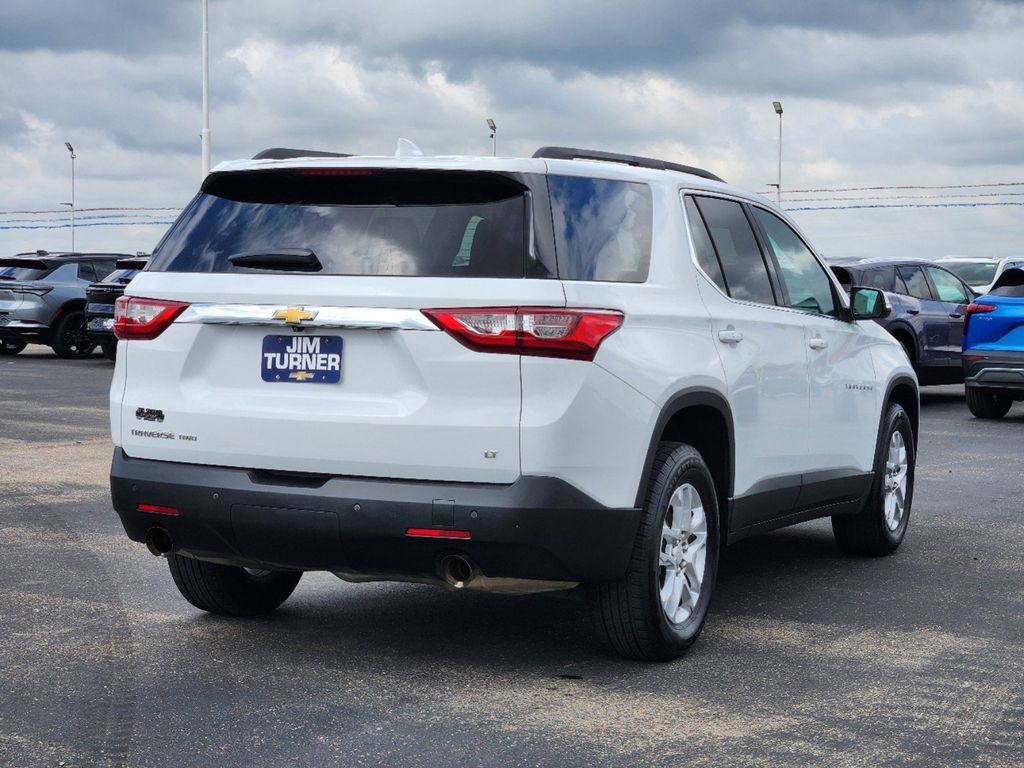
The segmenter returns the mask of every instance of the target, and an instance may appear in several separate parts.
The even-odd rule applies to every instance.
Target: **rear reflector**
[[[475,351],[592,360],[603,340],[623,324],[624,314],[614,310],[588,309],[571,309],[552,307],[484,307],[480,308],[424,309],[423,313],[436,324],[466,346]]]
[[[406,532],[406,536],[415,537],[468,540],[472,537],[470,531],[427,528],[409,528]]]
[[[115,301],[114,334],[118,339],[135,340],[149,340],[157,338],[189,305],[188,303],[148,298],[122,296]]]
[[[178,509],[174,507],[140,503],[137,506],[137,511],[171,516],[178,516],[179,513]]]

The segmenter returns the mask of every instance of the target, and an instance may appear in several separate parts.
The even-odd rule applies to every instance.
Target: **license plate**
[[[87,330],[94,331],[113,331],[114,319],[112,318],[93,318],[88,323]]]
[[[343,340],[339,336],[269,335],[263,338],[261,362],[262,380],[269,382],[296,383],[338,383],[341,379],[341,367]]]

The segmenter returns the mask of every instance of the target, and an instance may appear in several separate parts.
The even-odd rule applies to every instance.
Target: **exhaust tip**
[[[456,589],[462,589],[478,577],[479,573],[474,563],[466,557],[461,555],[449,555],[442,559],[440,565],[441,575],[448,585]]]
[[[147,548],[151,554],[161,558],[173,550],[173,542],[171,536],[165,529],[155,526],[148,529],[146,533],[145,542]]]

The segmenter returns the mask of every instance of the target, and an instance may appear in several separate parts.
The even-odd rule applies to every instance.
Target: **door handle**
[[[718,337],[721,342],[729,344],[735,344],[741,341],[743,338],[742,332],[732,329],[726,329],[718,331]]]
[[[960,313],[954,312],[955,313],[950,313],[949,316],[951,318],[958,319],[963,317],[964,316]]]
[[[920,310],[911,308],[906,309],[907,313],[907,314],[914,315],[920,314]]]
[[[821,350],[825,349],[828,345],[827,341],[821,338],[813,338],[809,340],[808,344],[811,349],[817,350]]]

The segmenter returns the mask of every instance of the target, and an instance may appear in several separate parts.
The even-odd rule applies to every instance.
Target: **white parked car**
[[[1005,257],[1001,258],[987,257],[975,257],[945,256],[935,260],[937,264],[953,272],[971,287],[977,295],[987,294],[993,287],[997,279],[1007,267],[1024,263],[1024,257]]]
[[[578,591],[590,599],[603,641],[621,655],[646,659],[674,658],[695,640],[705,621],[723,546],[751,534],[830,515],[841,548],[874,556],[893,552],[905,535],[912,501],[918,418],[918,382],[897,341],[870,320],[888,311],[883,293],[866,287],[848,297],[791,220],[759,196],[727,185],[706,171],[644,158],[548,147],[525,159],[329,157],[286,152],[218,166],[117,303],[115,329],[121,342],[111,392],[113,502],[129,536],[166,558],[183,597],[203,610],[241,616],[271,610],[287,599],[305,570],[328,570],[350,581],[399,580],[510,592]]]

